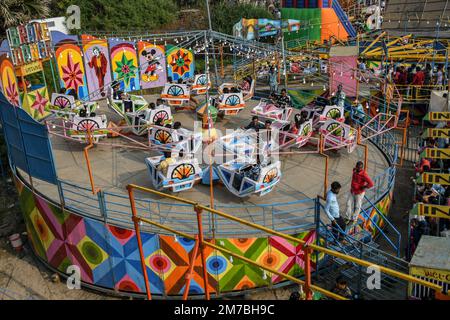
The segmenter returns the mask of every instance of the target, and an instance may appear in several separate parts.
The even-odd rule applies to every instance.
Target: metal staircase
[[[368,200],[370,207],[362,211],[361,215],[365,220],[360,219],[357,225],[346,230],[343,230],[338,227],[339,231],[343,237],[343,241],[339,242],[332,232],[331,226],[327,225],[319,218],[318,224],[318,235],[324,246],[330,249],[338,251],[354,257],[368,261],[381,266],[390,268],[404,273],[408,273],[408,262],[403,260],[380,249],[378,243],[374,241],[378,237],[383,237],[396,253],[399,255],[400,251],[400,233],[383,214],[382,218],[385,222],[385,229],[388,228],[392,229],[391,233],[398,236],[396,238],[388,237],[385,230],[378,227],[377,232],[375,237],[368,231],[364,228],[364,224],[371,220],[366,213],[376,207]],[[386,300],[405,299],[407,296],[407,282],[385,274],[381,274],[380,281],[380,289],[370,289],[367,283],[371,281],[371,274],[363,267],[351,262],[338,258],[328,256],[318,269],[317,276],[318,280],[321,285],[332,287],[336,279],[339,275],[343,276],[347,279],[349,286],[358,297],[367,300]],[[322,205],[318,205],[319,210],[323,209]]]
[[[356,37],[357,34],[355,29],[351,23],[350,20],[347,15],[342,8],[338,0],[333,0],[332,3],[332,7],[335,11],[339,19],[342,23],[344,28],[347,32],[350,38],[351,37]]]

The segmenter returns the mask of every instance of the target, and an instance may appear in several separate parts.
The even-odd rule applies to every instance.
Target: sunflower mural
[[[88,95],[88,91],[81,49],[74,43],[69,43],[73,40],[63,39],[55,45],[55,57],[56,57],[60,80],[61,87],[65,87],[67,89],[74,89],[77,93],[79,99],[85,99]],[[74,41],[77,41],[76,36]]]
[[[10,103],[16,107],[20,105],[19,98],[18,87],[13,65],[10,59],[7,58],[5,54],[0,57],[0,73],[1,85],[3,93]]]
[[[136,51],[134,42],[127,42],[110,39],[109,42],[111,58],[111,63],[113,74],[113,78],[114,80],[118,79],[120,83],[121,89],[125,91],[134,91],[140,89],[139,73],[138,64],[138,59]]]
[[[167,46],[166,53],[167,66],[168,68],[167,76],[172,78],[175,82],[180,78],[186,79],[194,77],[195,64],[194,63],[194,56],[192,52],[186,49],[180,48],[173,46]]]

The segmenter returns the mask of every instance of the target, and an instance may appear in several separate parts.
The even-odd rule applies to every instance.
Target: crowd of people
[[[450,206],[450,186],[438,184],[418,183],[417,180],[419,176],[425,173],[450,173],[449,159],[434,159],[423,156],[415,165],[416,177],[413,181],[415,184],[415,189],[413,202],[436,205]],[[450,220],[418,215],[410,218],[410,236],[406,254],[407,260],[411,259],[420,240],[422,235],[441,236],[450,236]],[[424,155],[424,151],[429,148],[449,148],[449,138],[424,138],[417,151],[419,155]],[[439,122],[435,127],[442,128],[447,125],[447,122]]]
[[[433,68],[430,63],[427,63],[423,66],[412,64],[408,66],[402,65],[390,65],[388,69],[387,78],[398,86],[400,92],[403,96],[415,98],[419,96],[423,96],[426,98],[430,97],[431,90],[435,89],[440,90],[444,89],[445,79],[444,65],[440,64],[437,65]]]

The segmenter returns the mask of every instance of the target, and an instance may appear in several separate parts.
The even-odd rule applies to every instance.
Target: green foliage
[[[49,6],[51,0],[0,0],[0,35],[4,34],[6,29],[13,26],[16,26],[22,23],[25,23],[32,19],[44,18],[47,17],[50,11]]]
[[[100,31],[128,31],[132,32],[135,30],[150,30],[159,28],[171,22],[177,18],[178,7],[173,0],[126,0],[121,1],[109,0],[53,0],[52,16],[65,16],[67,7],[71,5],[79,5],[81,13],[81,31],[97,30]]]
[[[267,9],[263,7],[256,6],[252,4],[236,4],[232,5],[227,1],[222,1],[218,1],[211,6],[211,14],[212,26],[214,30],[220,32],[228,34],[232,34],[234,24],[236,24],[241,18],[245,18],[249,19],[254,18],[267,18],[272,19],[273,17],[271,13]]]

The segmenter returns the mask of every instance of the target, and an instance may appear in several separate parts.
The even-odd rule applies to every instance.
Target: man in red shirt
[[[364,165],[361,161],[357,161],[355,169],[354,167],[353,172],[351,183],[351,189],[347,201],[346,214],[346,218],[348,221],[347,225],[353,225],[356,221],[360,212],[362,204],[366,190],[371,188],[375,185],[364,169]]]
[[[413,78],[412,84],[415,85],[420,85],[420,86],[424,84],[425,76],[424,72],[423,72],[419,66],[417,66],[416,69],[416,73]]]

